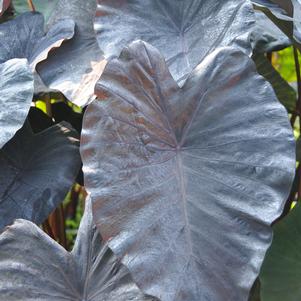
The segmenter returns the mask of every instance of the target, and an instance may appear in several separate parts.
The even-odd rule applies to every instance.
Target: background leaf
[[[76,300],[97,301],[150,301],[155,299],[144,297],[132,280],[126,269],[102,240],[92,221],[92,215],[89,202],[83,217],[74,249],[70,254],[44,233],[36,226],[30,222],[23,220],[18,220],[0,235],[0,295],[7,301],[29,301],[33,300],[54,301]]]
[[[291,45],[292,43],[288,37],[261,11],[255,11],[256,25],[251,35],[252,44],[255,52],[258,53],[268,53],[274,51],[278,51],[283,49]]]
[[[73,39],[63,44],[62,46],[51,53],[46,61],[40,64],[37,69],[40,76],[47,86],[54,90],[59,90],[72,102],[79,106],[84,106],[94,99],[94,87],[97,80],[101,74],[105,65],[105,61],[102,55],[102,51],[99,49],[93,27],[93,20],[96,9],[96,4],[95,0],[86,0],[88,1],[76,0],[72,1],[66,0],[59,0],[57,5],[48,22],[47,26],[50,27],[57,23],[62,17],[68,17],[73,19],[76,23],[75,35]]]
[[[252,0],[253,3],[256,9],[263,11],[274,23],[276,25],[287,35],[297,48],[298,47],[301,51],[301,12],[300,14],[301,4],[297,1],[290,2],[290,0],[286,1],[281,1],[275,0],[277,1],[263,0]],[[294,3],[295,8],[293,13],[292,8],[292,3]]]
[[[301,276],[301,263],[300,259],[301,249],[301,207],[298,203],[296,206],[289,214],[286,218],[274,226],[274,238],[273,243],[267,254],[262,270],[261,277],[260,275],[262,286],[262,301],[295,301],[301,299],[301,286],[300,282]]]
[[[126,45],[138,39],[148,42],[157,48],[162,53],[166,60],[172,75],[177,82],[182,84],[194,68],[212,51],[221,46],[234,45],[247,53],[252,53],[248,37],[255,21],[252,8],[249,2],[241,0],[207,1],[183,0],[178,1],[170,0],[141,0],[137,1],[129,0],[118,1],[114,0],[98,0],[98,7],[95,20],[95,27],[100,47],[104,52],[106,58],[116,57]]]

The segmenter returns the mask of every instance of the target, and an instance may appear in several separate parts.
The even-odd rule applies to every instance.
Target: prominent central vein
[[[189,219],[187,209],[186,198],[187,200],[184,172],[183,164],[182,159],[181,152],[180,148],[175,151],[177,152],[176,159],[176,167],[178,176],[180,193],[180,200],[182,205],[184,220],[185,223],[184,228],[186,238],[188,242],[190,253],[191,255],[193,250],[192,247],[191,238],[189,224]]]

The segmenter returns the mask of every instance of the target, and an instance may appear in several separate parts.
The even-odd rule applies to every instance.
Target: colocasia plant
[[[301,261],[296,252],[301,244],[291,245],[291,241],[300,239],[300,204],[293,208],[301,195],[300,169],[295,158],[295,139],[292,130],[300,120],[301,104],[301,80],[298,54],[301,38],[299,1],[223,0],[56,0],[48,1],[2,0],[0,4],[0,282],[0,301],[198,301],[297,300],[300,296]],[[299,93],[273,68],[273,52],[293,46]],[[69,236],[71,228],[78,233],[74,243]],[[276,235],[271,249],[266,253],[272,242],[274,222]],[[78,231],[76,223],[80,219],[82,206],[84,210]]]

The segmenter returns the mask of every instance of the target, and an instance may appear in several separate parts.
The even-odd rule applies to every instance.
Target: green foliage
[[[265,261],[262,268],[261,277],[261,293],[263,301],[292,301],[301,300],[301,286],[300,282],[301,278],[301,205],[298,203],[286,218],[274,226],[274,240],[272,246],[267,253]]]
[[[296,73],[295,68],[295,64],[293,52],[293,47],[289,47],[276,53],[275,54],[273,58],[273,64],[275,68],[288,83],[296,83],[297,81]],[[299,59],[301,62],[301,56],[299,52]]]
[[[58,2],[58,0],[43,0],[45,1],[32,0],[33,4],[35,7],[35,9],[43,14],[45,18],[45,20],[49,20],[48,19],[56,6]],[[13,4],[16,14],[18,15],[23,13],[29,11],[29,7],[27,1],[21,0],[13,0]]]

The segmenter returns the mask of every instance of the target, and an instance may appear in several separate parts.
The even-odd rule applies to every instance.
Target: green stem
[[[33,3],[32,0],[27,0],[28,4],[29,7],[32,12],[33,12],[37,11],[35,9],[35,7]]]

